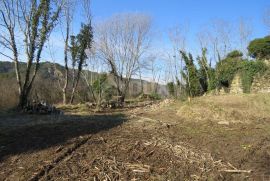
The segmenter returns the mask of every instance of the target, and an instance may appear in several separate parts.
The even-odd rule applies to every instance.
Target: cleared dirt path
[[[102,114],[88,114],[57,116],[52,116],[6,115],[1,117],[0,125],[1,131],[0,146],[0,180],[184,180],[269,180],[270,170],[270,122],[267,115],[257,117],[253,114],[253,118],[245,117],[248,123],[232,121],[239,116],[238,113],[228,116],[229,124],[220,123],[218,119],[202,119],[193,115],[193,121],[186,115],[180,115],[183,105],[179,103],[168,102],[170,103],[154,105],[127,111]],[[196,105],[190,105],[196,111]]]

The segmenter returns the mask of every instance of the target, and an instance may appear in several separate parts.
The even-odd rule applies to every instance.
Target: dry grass
[[[249,123],[252,121],[257,120],[270,118],[270,94],[251,94],[249,95],[235,95],[213,96],[207,96],[194,99],[189,103],[187,102],[183,104],[180,108],[177,113],[181,117],[187,120],[198,121],[208,121],[208,120],[221,123],[221,124],[238,123],[240,122]]]
[[[17,89],[18,91],[16,84],[14,84],[12,83],[16,81],[14,80],[12,80],[0,79],[0,111],[3,110],[7,110],[13,108],[17,105],[18,101],[18,94]]]

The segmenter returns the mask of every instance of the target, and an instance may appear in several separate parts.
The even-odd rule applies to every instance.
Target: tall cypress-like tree
[[[200,95],[202,91],[201,92],[201,88],[199,80],[198,71],[196,68],[195,63],[194,65],[194,60],[191,54],[189,52],[188,56],[187,53],[183,51],[180,51],[180,53],[184,61],[186,66],[185,67],[183,71],[182,70],[182,75],[186,83],[186,88],[187,92],[190,97],[194,97]]]
[[[211,64],[207,59],[207,50],[208,49],[204,48],[202,50],[202,55],[197,57],[197,60],[200,67],[199,72],[199,78],[201,86],[204,92],[206,92],[212,90],[216,87],[215,74],[215,72],[213,68],[211,68]]]

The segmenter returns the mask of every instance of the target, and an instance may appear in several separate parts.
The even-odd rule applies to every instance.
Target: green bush
[[[175,86],[173,82],[171,82],[167,83],[167,85],[168,91],[170,96],[174,96],[175,94]]]
[[[94,92],[97,96],[98,98],[100,95],[101,99],[103,99],[107,101],[111,100],[113,96],[114,91],[115,93],[115,88],[108,83],[108,78],[106,74],[102,74],[96,79],[98,80],[95,80],[93,84],[93,88]]]
[[[155,100],[160,100],[161,98],[161,96],[157,93],[152,93],[149,95],[150,99]]]
[[[241,51],[235,50],[227,54],[227,58],[242,58],[243,57],[243,53]]]
[[[217,64],[216,68],[216,72],[217,86],[220,87],[224,86],[228,88],[232,81],[235,76],[236,73],[241,69],[241,65],[243,61],[242,59],[234,58],[227,58],[223,60],[222,60]]]

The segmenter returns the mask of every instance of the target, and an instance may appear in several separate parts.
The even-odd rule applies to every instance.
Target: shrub
[[[243,53],[241,51],[235,50],[227,54],[226,58],[242,58],[243,57]]]
[[[167,83],[167,85],[168,91],[170,96],[174,96],[175,94],[175,86],[173,82],[171,82]]]
[[[151,98],[149,99],[156,100],[160,100],[161,98],[161,96],[157,93],[151,93],[149,97]]]
[[[217,64],[216,69],[217,86],[219,87],[226,86],[224,87],[229,87],[235,75],[241,68],[241,64],[243,61],[242,59],[234,58],[224,58],[226,59],[222,60]]]

